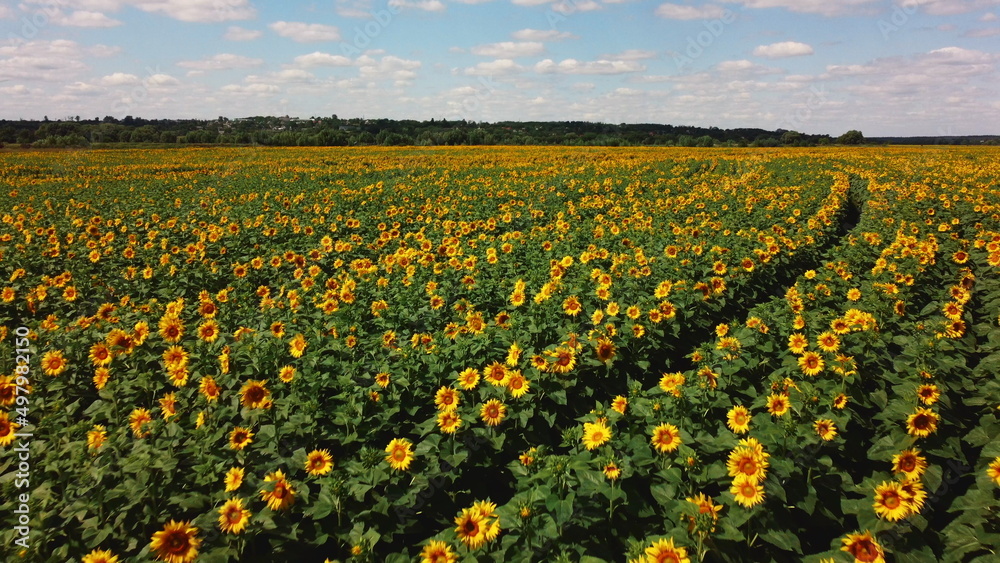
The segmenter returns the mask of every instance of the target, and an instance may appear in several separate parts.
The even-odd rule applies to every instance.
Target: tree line
[[[68,147],[134,144],[211,144],[279,146],[355,146],[374,145],[397,146],[482,145],[524,145],[748,147],[807,146],[835,144],[864,144],[866,140],[860,131],[852,130],[838,137],[815,135],[779,129],[775,131],[751,128],[726,129],[656,124],[609,124],[578,121],[562,122],[501,122],[489,123],[460,120],[431,119],[426,121],[357,118],[343,119],[334,116],[301,118],[264,116],[231,119],[223,116],[213,120],[181,119],[146,119],[130,116],[120,119],[109,117],[80,120],[79,116],[55,120],[0,120],[0,144],[25,147]]]

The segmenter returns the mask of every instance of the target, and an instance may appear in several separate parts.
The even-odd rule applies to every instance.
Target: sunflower
[[[938,415],[929,409],[918,407],[915,413],[910,415],[906,420],[907,432],[911,435],[919,437],[926,437],[935,432],[937,428],[938,420]]]
[[[769,464],[763,451],[758,442],[754,441],[753,446],[749,445],[738,446],[730,453],[727,463],[727,468],[729,476],[736,478],[743,477],[756,482],[764,479],[766,475],[766,471]]]
[[[461,425],[462,420],[455,410],[445,410],[438,413],[437,419],[437,423],[442,432],[449,434],[455,433]]]
[[[94,425],[92,429],[87,434],[87,447],[91,450],[97,450],[101,448],[105,442],[107,437],[106,428],[102,425]],[[0,438],[0,445],[2,445],[2,438]]]
[[[834,422],[829,419],[820,419],[815,422],[814,427],[820,438],[825,441],[832,441],[837,435],[837,430]]]
[[[645,554],[644,563],[663,563],[667,562],[680,563],[690,563],[690,559],[685,548],[675,546],[673,538],[666,539],[668,540],[661,539],[654,541],[650,547],[645,548]]]
[[[480,412],[481,419],[489,426],[496,426],[500,424],[506,416],[507,409],[505,405],[500,401],[496,399],[491,399],[482,405]]]
[[[144,426],[152,421],[152,418],[148,409],[142,408],[136,408],[131,413],[129,418],[131,430],[136,438],[142,438],[146,437],[150,434],[148,430],[144,430]]]
[[[652,432],[651,443],[658,452],[663,453],[668,453],[674,451],[681,445],[682,441],[678,428],[671,424],[665,423],[656,427]]]
[[[484,379],[497,387],[506,387],[509,381],[508,371],[504,365],[498,362],[494,362],[484,369]]]
[[[270,399],[270,391],[266,387],[267,380],[251,380],[244,384],[240,391],[240,399],[243,406],[250,409],[266,409],[272,407],[272,402]]]
[[[842,539],[843,546],[841,550],[846,552],[853,556],[856,563],[885,563],[883,548],[875,541],[873,535],[867,530],[862,534],[848,534],[847,537]]]
[[[54,350],[45,353],[42,358],[41,363],[45,374],[52,376],[57,376],[65,371],[67,366],[67,362],[61,350]]]
[[[990,463],[987,469],[987,474],[994,482],[998,486],[1000,486],[1000,456],[998,456]]]
[[[805,350],[809,340],[801,333],[793,333],[789,338],[788,347],[791,352],[797,354],[802,354]]]
[[[767,397],[767,408],[770,414],[774,416],[784,416],[790,409],[790,401],[787,395],[783,394],[773,394]]]
[[[220,367],[221,374],[228,374],[230,371],[230,356],[228,346],[224,348],[223,352],[219,354],[218,359]]]
[[[168,370],[182,368],[187,366],[189,362],[189,354],[183,347],[175,345],[165,350],[162,355],[163,360],[165,365]]]
[[[565,346],[561,346],[546,354],[554,359],[551,364],[547,364],[547,368],[553,372],[562,374],[567,373],[573,369],[576,364],[575,353],[573,349]]]
[[[203,376],[199,383],[199,391],[206,399],[209,402],[215,401],[219,398],[221,390],[220,388],[212,376]]]
[[[603,421],[599,421],[594,423],[584,423],[584,431],[582,439],[584,445],[588,450],[592,450],[608,442],[612,435],[610,429]]]
[[[411,442],[404,438],[394,438],[385,448],[386,455],[385,459],[394,470],[407,470],[415,456],[411,449]]]
[[[184,333],[184,327],[182,322],[177,316],[171,315],[164,315],[158,323],[160,336],[168,343],[176,343],[180,340]]]
[[[811,351],[806,351],[798,360],[798,364],[802,372],[807,375],[812,376],[819,374],[824,368],[824,359],[818,354]]]
[[[164,420],[168,420],[172,417],[176,415],[176,397],[175,393],[168,393],[159,399],[159,402]]]
[[[614,398],[611,404],[611,409],[621,414],[625,414],[628,405],[628,401],[626,397],[617,394]]]
[[[200,340],[211,343],[218,339],[220,332],[219,325],[215,320],[209,319],[200,324],[197,329],[197,335]]]
[[[764,490],[762,485],[757,481],[744,476],[739,476],[734,481],[730,489],[737,503],[746,508],[750,508],[764,501]]]
[[[910,508],[902,491],[898,482],[892,481],[887,482],[883,482],[875,488],[875,496],[873,506],[877,515],[890,521],[896,521],[907,517],[910,513]]]
[[[473,368],[466,368],[456,376],[461,387],[466,390],[470,390],[475,389],[479,382],[480,376],[479,371]]]
[[[749,411],[745,406],[738,405],[729,410],[727,417],[727,425],[734,433],[741,434],[745,433],[749,431],[750,417]]]
[[[676,397],[680,397],[680,387],[685,383],[686,379],[682,372],[674,372],[672,373],[664,373],[659,382],[659,387],[664,393],[673,395]]]
[[[916,514],[920,512],[928,495],[924,489],[922,483],[918,480],[906,480],[900,483],[900,489],[903,494],[904,501],[910,509],[911,513]]]
[[[931,405],[937,401],[941,394],[939,388],[933,384],[925,384],[918,387],[917,391],[917,395],[920,401],[925,405]]]
[[[98,342],[91,346],[88,356],[91,361],[95,366],[102,367],[107,365],[111,362],[113,357],[111,351],[106,344],[102,342]]]
[[[88,554],[83,556],[82,563],[119,563],[120,559],[109,550],[102,550],[94,549]]]
[[[698,507],[699,514],[707,514],[711,515],[713,522],[718,521],[718,514],[722,509],[724,505],[715,505],[710,497],[709,497],[703,493],[700,493],[694,497],[687,497],[685,501],[693,504]]]
[[[273,336],[277,338],[282,338],[285,333],[285,326],[284,322],[280,321],[275,321],[270,325],[269,329]]]
[[[470,549],[477,549],[487,541],[487,531],[489,527],[488,520],[480,511],[474,508],[462,509],[462,514],[455,519],[456,526],[455,531],[460,541]]]
[[[564,300],[562,307],[564,313],[570,316],[577,316],[582,310],[582,306],[576,296],[570,296]]]
[[[16,432],[20,426],[10,421],[8,414],[5,412],[0,412],[0,447],[6,447],[14,441]]]
[[[99,390],[103,389],[106,385],[110,377],[110,371],[104,367],[100,367],[95,370],[95,373],[92,379],[96,389]]]
[[[12,376],[4,376],[0,375],[0,407],[6,407],[12,405],[16,401],[17,393],[17,387]]]
[[[597,359],[602,362],[606,363],[612,360],[616,354],[616,348],[609,338],[600,338],[597,343],[596,350]]]
[[[220,529],[225,533],[238,534],[246,528],[252,515],[251,512],[243,507],[243,500],[239,498],[234,498],[225,502],[223,506],[218,509],[219,516],[218,521]]]
[[[260,490],[261,498],[268,506],[273,511],[280,511],[289,508],[295,501],[295,493],[292,487],[281,470],[276,471],[268,474],[263,478],[265,483],[274,483],[270,490],[266,489]]]
[[[295,367],[288,365],[282,367],[279,371],[278,376],[281,381],[285,383],[291,383],[295,376],[296,372]]]
[[[903,474],[906,479],[913,480],[919,479],[926,469],[928,465],[926,459],[920,455],[920,449],[907,449],[892,457],[893,472]]]
[[[314,450],[308,454],[305,464],[305,469],[310,475],[319,476],[329,473],[333,467],[333,458],[329,451],[325,450]]]
[[[844,409],[848,402],[848,398],[844,393],[840,393],[833,399],[832,406],[837,409]]]
[[[606,478],[613,481],[618,479],[621,474],[621,470],[615,462],[610,462],[604,465],[603,472]]]
[[[442,541],[432,540],[423,548],[420,555],[421,559],[421,563],[456,563],[457,557],[449,545]]]
[[[379,372],[374,376],[374,380],[377,385],[382,388],[387,388],[390,382],[390,374],[386,372]]]
[[[248,429],[243,427],[236,427],[230,432],[229,440],[230,448],[236,450],[242,450],[253,441],[252,439],[255,434]]]
[[[831,332],[824,332],[818,336],[817,343],[820,349],[826,352],[831,353],[835,352],[839,349],[840,341],[839,337],[835,334]]]
[[[227,472],[224,478],[225,492],[231,492],[237,490],[242,484],[245,474],[244,468],[238,467],[231,467]]]
[[[297,333],[289,343],[289,352],[292,357],[299,358],[303,355],[304,351],[307,346],[307,343],[303,334]]]
[[[518,370],[512,370],[508,372],[509,374],[509,378],[507,387],[514,399],[519,398],[527,393],[530,389],[530,381]]]
[[[435,393],[435,404],[438,410],[447,411],[452,411],[457,409],[460,402],[460,397],[458,393],[453,387],[443,386]]]
[[[150,549],[155,552],[157,559],[171,563],[188,563],[196,559],[201,541],[195,537],[199,530],[188,521],[180,522],[172,520],[163,529],[153,534]]]

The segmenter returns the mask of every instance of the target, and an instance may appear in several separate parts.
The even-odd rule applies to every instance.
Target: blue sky
[[[5,0],[0,3],[0,119],[116,116],[207,118],[264,115],[466,119],[477,121],[522,120],[569,120],[784,129],[837,135],[852,128],[869,135],[1000,134],[1000,0],[735,0],[658,2],[626,0],[339,0],[304,2],[229,0]]]

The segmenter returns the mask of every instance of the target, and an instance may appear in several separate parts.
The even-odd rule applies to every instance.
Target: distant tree
[[[787,131],[782,134],[780,141],[781,145],[789,146],[798,144],[802,139],[801,133],[794,131]]]
[[[850,145],[856,145],[863,144],[865,141],[863,134],[857,130],[850,130],[838,138],[837,141],[839,144]]]

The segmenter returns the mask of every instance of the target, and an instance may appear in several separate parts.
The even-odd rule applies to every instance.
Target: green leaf
[[[785,551],[792,551],[801,554],[801,546],[798,537],[788,530],[779,530],[771,529],[761,534],[759,538]]]

